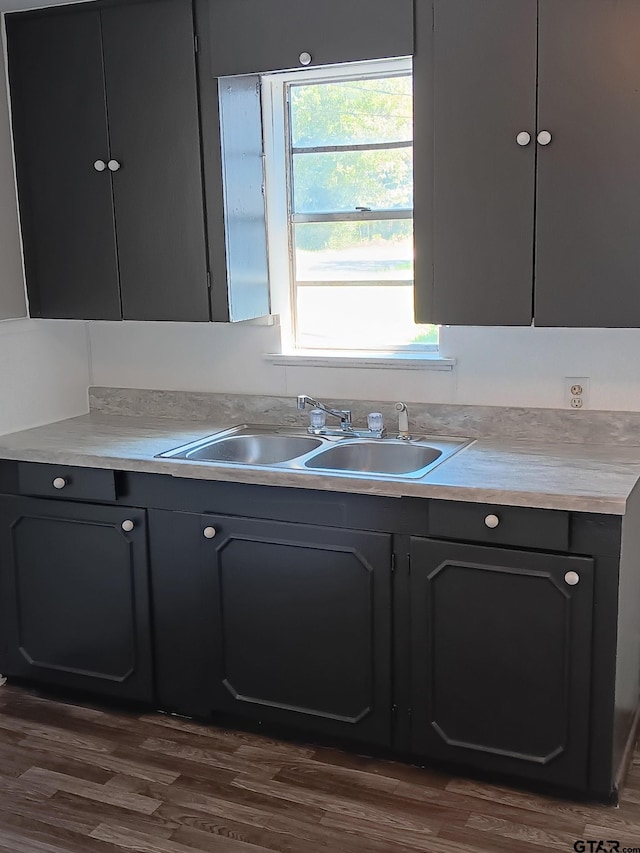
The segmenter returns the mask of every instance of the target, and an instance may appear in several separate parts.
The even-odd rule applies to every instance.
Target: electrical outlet
[[[588,408],[589,394],[589,377],[565,377],[563,381],[564,389],[563,398],[564,406],[573,409],[583,409]]]

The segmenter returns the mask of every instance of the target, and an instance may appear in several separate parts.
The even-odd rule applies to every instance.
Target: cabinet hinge
[[[211,275],[210,271],[207,271],[206,276],[207,284],[207,288],[210,289],[211,289]]]
[[[392,553],[391,558],[391,572],[392,574],[396,572],[396,557],[395,553]]]
[[[398,708],[396,704],[392,704],[391,709],[391,714],[392,722],[396,721]]]
[[[411,573],[411,553],[407,554],[407,572],[409,576]]]
[[[411,720],[412,716],[412,710],[411,708],[407,708],[407,715],[409,720]]]
[[[198,35],[194,33],[194,52],[197,54],[199,51],[199,42]]]

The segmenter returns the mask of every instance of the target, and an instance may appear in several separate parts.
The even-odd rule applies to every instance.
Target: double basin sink
[[[470,442],[466,439],[453,439],[441,437],[424,437],[408,440],[368,438],[345,436],[310,435],[304,431],[293,428],[243,424],[192,443],[159,454],[159,458],[184,459],[192,462],[234,465],[345,474],[356,474],[375,477],[397,477],[420,478]]]

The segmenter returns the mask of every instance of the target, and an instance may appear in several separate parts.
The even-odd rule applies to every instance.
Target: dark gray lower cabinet
[[[379,746],[421,764],[432,761],[609,799],[619,790],[638,708],[640,582],[637,565],[640,498],[631,498],[626,517],[407,498],[397,499],[202,481],[145,474],[0,461],[0,626],[0,673],[146,703],[158,709],[231,726],[242,720],[311,737]],[[496,527],[484,523],[492,513],[500,520]],[[64,479],[62,491],[51,484]]]
[[[411,541],[412,673],[412,753],[578,788],[587,787],[591,661],[593,563],[591,559],[437,541],[414,537]]]
[[[145,511],[113,506],[88,505],[9,496],[0,499],[0,673],[146,702],[153,700]],[[122,526],[125,521],[133,522],[133,529],[127,532]]]
[[[162,708],[190,715],[207,716],[218,711],[299,728],[311,732],[387,745],[391,743],[391,535],[233,517],[150,511],[150,524],[159,701]]]

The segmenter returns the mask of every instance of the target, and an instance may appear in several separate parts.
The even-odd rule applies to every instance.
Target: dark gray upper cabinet
[[[551,143],[538,149],[538,194],[536,250],[535,324],[553,326],[640,327],[640,157],[640,4],[635,0],[540,0],[540,34],[538,130],[551,132]]]
[[[33,316],[102,319],[209,320],[209,308],[192,10],[189,0],[156,0],[152,3],[49,10],[7,16],[7,30],[19,197],[24,239],[27,282]],[[96,160],[111,166],[96,171]]]
[[[321,3],[299,0],[195,0],[196,18],[200,49],[198,58],[207,225],[211,276],[211,317],[215,321],[246,320],[270,313],[266,217],[263,190],[263,141],[259,73],[305,67],[299,56],[308,53],[310,66],[411,55],[413,51],[413,0],[333,0]]]
[[[123,319],[188,321],[209,319],[207,276],[193,21],[190,0],[157,0],[147,3],[108,7],[101,12],[111,154],[122,166],[113,179]]]
[[[7,15],[6,21],[16,163],[26,274],[31,316],[80,319],[118,319],[121,315],[113,206],[109,174],[95,171],[93,164],[96,159],[108,160],[109,148],[101,53],[100,14],[96,11],[69,12],[65,14]]]
[[[472,325],[527,325],[589,327],[640,326],[640,242],[637,238],[640,210],[638,149],[640,145],[640,56],[636,47],[640,31],[640,6],[633,0],[416,0],[415,141],[416,316],[420,322]],[[536,141],[541,131],[552,134],[548,145]],[[530,134],[529,144],[518,144],[520,132]]]
[[[536,84],[536,1],[528,0],[416,0],[415,113],[415,257],[416,311],[420,321],[464,325],[519,325],[531,322],[531,299],[534,211],[535,145],[519,146],[515,138],[520,131],[534,132]]]
[[[413,51],[413,0],[298,0],[209,0],[210,53],[211,73],[216,77],[297,68],[307,65],[326,65],[344,62],[410,55]],[[301,62],[301,54],[309,54],[310,60]]]

